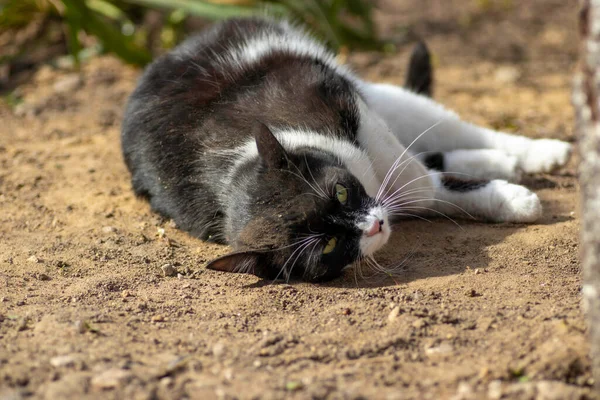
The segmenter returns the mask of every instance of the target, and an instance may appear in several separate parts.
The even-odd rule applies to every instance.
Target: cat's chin
[[[364,234],[360,240],[360,249],[363,256],[370,256],[380,249],[386,244],[390,237],[391,231],[388,226],[383,227],[382,231],[375,235],[369,237]]]
[[[359,245],[362,256],[370,256],[384,246],[387,242],[391,234],[390,224],[387,216],[387,212],[380,206],[376,206],[371,209],[366,219],[357,224],[357,228],[363,231],[363,235],[360,239]]]

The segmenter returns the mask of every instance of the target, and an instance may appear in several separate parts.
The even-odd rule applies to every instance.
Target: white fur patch
[[[503,151],[491,149],[477,149],[473,150],[457,150],[443,153],[444,161],[444,172],[457,175],[460,179],[502,179],[514,182],[520,181],[522,172],[520,167],[518,157],[510,155]]]
[[[337,138],[333,136],[326,136],[315,132],[299,130],[286,129],[281,131],[275,131],[274,134],[283,147],[288,151],[292,151],[298,148],[305,147],[315,148],[333,155],[341,164],[345,166],[352,175],[356,177],[363,186],[369,196],[374,197],[379,188],[379,183],[374,172],[368,155],[360,149],[348,142]],[[240,146],[233,150],[228,151],[228,155],[235,155],[236,159],[233,167],[223,183],[225,188],[231,182],[236,170],[248,162],[258,157],[258,151],[255,140],[251,138],[244,145]]]
[[[511,150],[519,158],[520,164],[525,172],[530,173],[547,173],[566,164],[569,159],[572,150],[572,146],[568,143],[562,141],[551,139],[540,139],[536,140],[527,140],[522,147]]]
[[[222,57],[223,62],[228,66],[234,65],[241,69],[245,68],[259,61],[266,56],[274,52],[283,52],[301,56],[305,56],[318,59],[335,71],[349,78],[353,78],[352,74],[348,68],[337,63],[334,53],[333,53],[320,43],[313,39],[308,33],[297,27],[292,26],[289,22],[285,21],[278,22],[279,27],[283,29],[284,33],[273,31],[261,31],[258,35],[250,36],[242,43],[231,50]]]
[[[473,216],[497,222],[531,223],[539,219],[542,214],[542,205],[537,195],[524,186],[513,184],[503,180],[492,180],[483,187],[463,192],[452,191],[444,188],[439,175],[434,177],[438,189],[436,193],[436,199],[443,201],[435,205],[438,210],[449,215],[461,215],[466,216],[465,212]]]

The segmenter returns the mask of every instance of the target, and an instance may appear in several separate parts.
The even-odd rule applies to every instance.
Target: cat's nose
[[[384,221],[382,220],[375,220],[371,228],[366,232],[366,236],[369,237],[371,237],[377,234],[382,231],[382,227],[384,223]]]

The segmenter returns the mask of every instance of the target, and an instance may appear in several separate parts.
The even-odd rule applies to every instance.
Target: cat
[[[152,210],[174,220],[178,227],[203,240],[229,244],[234,251],[207,264],[212,270],[248,273],[266,279],[299,279],[315,282],[337,278],[345,268],[371,256],[387,242],[391,233],[390,218],[433,215],[472,216],[489,222],[534,223],[543,211],[535,193],[516,183],[522,173],[548,172],[567,163],[572,145],[558,140],[528,138],[499,132],[468,123],[431,99],[433,76],[427,47],[421,43],[413,53],[405,87],[363,81],[346,66],[337,63],[334,54],[299,27],[284,21],[254,18],[226,20],[187,40],[152,63],[144,72],[129,100],[122,127],[122,148],[135,193],[149,200]]]

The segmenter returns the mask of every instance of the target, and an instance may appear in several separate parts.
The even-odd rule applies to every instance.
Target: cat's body
[[[269,278],[298,276],[311,281],[336,277],[345,266],[370,255],[385,243],[390,235],[389,216],[427,214],[468,215],[495,221],[532,222],[540,216],[541,207],[537,196],[523,187],[500,180],[470,182],[432,171],[427,166],[480,179],[518,179],[520,172],[547,171],[568,161],[569,144],[553,140],[534,140],[488,130],[467,123],[428,98],[399,87],[365,82],[335,62],[334,56],[308,36],[284,22],[253,19],[227,21],[187,41],[149,66],[130,100],[123,126],[123,150],[136,193],[149,199],[154,210],[175,220],[178,226],[199,238],[229,243],[237,251],[210,264],[220,270],[249,272]],[[425,94],[431,93],[430,73],[419,74],[420,52],[409,74],[409,86]]]

